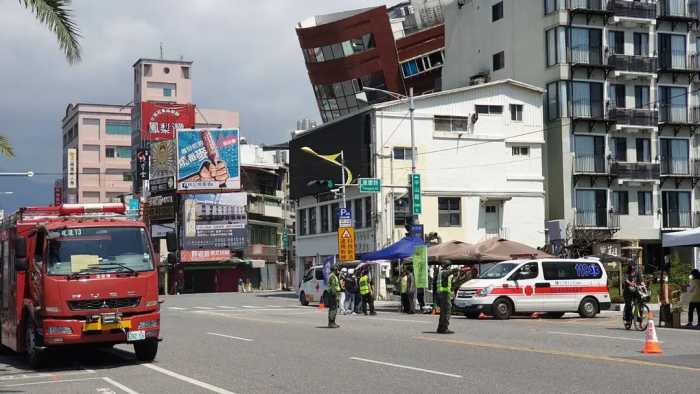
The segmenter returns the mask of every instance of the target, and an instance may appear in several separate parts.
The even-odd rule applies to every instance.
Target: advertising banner
[[[174,192],[169,194],[153,196],[153,195],[148,198],[148,204],[149,210],[148,214],[150,222],[170,222],[174,220],[175,216],[175,202],[176,200]]]
[[[54,184],[54,206],[60,206],[62,203],[63,199],[62,186],[61,181],[56,180]]]
[[[412,262],[413,270],[416,286],[418,288],[428,288],[428,261],[427,246],[418,246],[414,248],[414,252],[412,258]]]
[[[137,178],[139,185],[145,180],[149,179],[149,158],[150,152],[145,149],[138,149],[136,153],[136,164]]]
[[[223,249],[225,250],[181,250],[180,260],[183,262],[217,262],[224,261],[230,259],[232,255],[230,250]]]
[[[194,128],[195,118],[195,108],[193,104],[182,104],[142,102],[140,116],[141,114],[141,138],[145,141],[159,141],[174,140],[176,129]]]
[[[69,148],[67,151],[67,189],[73,189],[77,188],[77,149],[73,148]]]
[[[150,148],[151,161],[150,176],[151,179],[155,179],[175,176],[177,164],[177,158],[175,142],[173,139],[169,141],[160,141],[151,143]]]
[[[217,249],[242,250],[246,248],[248,243],[246,206],[247,202],[247,193],[219,193],[217,194],[196,194],[183,196],[182,201],[183,212],[182,235],[182,244],[184,249]]]
[[[177,191],[212,191],[216,192],[228,190],[240,190],[239,135],[239,129],[186,129],[177,131]]]

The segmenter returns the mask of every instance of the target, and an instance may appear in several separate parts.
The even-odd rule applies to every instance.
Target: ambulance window
[[[564,280],[597,279],[602,278],[602,268],[598,263],[592,262],[560,261],[556,262],[543,262],[543,269],[545,280]]]
[[[305,282],[310,281],[313,277],[314,270],[313,269],[306,271],[303,281]]]
[[[533,262],[524,265],[518,270],[517,275],[517,279],[520,280],[532,279],[537,278],[539,272],[538,267],[538,262]]]
[[[315,274],[315,275],[316,280],[323,280],[324,278],[323,274],[323,270],[321,269],[316,269]]]

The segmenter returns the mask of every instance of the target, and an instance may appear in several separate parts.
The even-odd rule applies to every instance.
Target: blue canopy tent
[[[405,237],[397,242],[382,249],[372,252],[359,254],[358,258],[363,261],[388,260],[393,260],[407,258],[412,256],[416,246],[421,246],[425,245],[423,239],[416,237]]]

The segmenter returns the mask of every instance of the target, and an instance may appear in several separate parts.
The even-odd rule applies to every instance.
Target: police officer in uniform
[[[328,328],[336,328],[341,327],[335,323],[339,302],[339,295],[341,291],[340,281],[338,275],[338,266],[334,265],[328,278],[328,285],[327,289],[328,293],[328,303],[329,301],[328,310]]]
[[[451,312],[452,290],[453,273],[449,268],[449,264],[445,263],[437,278],[437,282],[438,304],[440,309],[439,324],[437,329],[437,333],[444,334],[450,334],[454,332],[449,330],[449,321]]]

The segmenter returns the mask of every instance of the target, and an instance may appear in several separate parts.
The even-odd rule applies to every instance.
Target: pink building
[[[84,203],[118,201],[120,196],[131,193],[132,187],[132,177],[130,169],[131,153],[131,106],[77,103],[68,105],[62,122],[63,128],[63,196],[65,202],[74,203]]]

